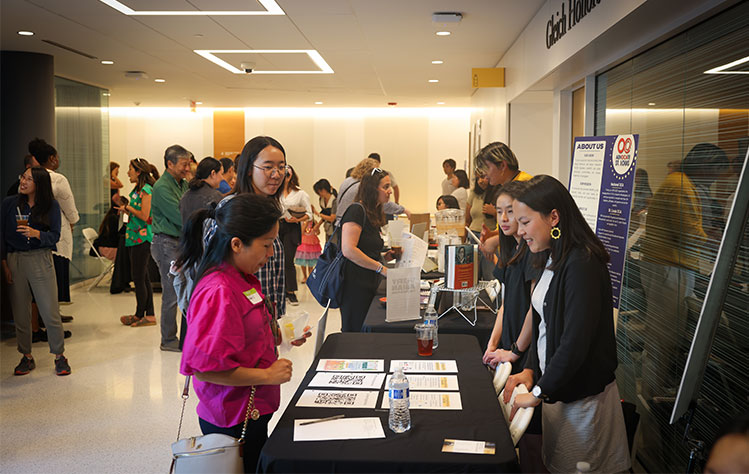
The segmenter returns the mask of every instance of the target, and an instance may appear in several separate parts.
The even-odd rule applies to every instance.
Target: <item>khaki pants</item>
[[[32,349],[31,311],[32,291],[39,309],[39,313],[47,329],[47,334],[51,353],[56,355],[64,353],[64,333],[58,307],[58,295],[56,277],[51,250],[46,248],[28,251],[7,253],[7,261],[12,274],[13,284],[9,285],[11,303],[15,325],[18,351],[23,354],[30,354]]]

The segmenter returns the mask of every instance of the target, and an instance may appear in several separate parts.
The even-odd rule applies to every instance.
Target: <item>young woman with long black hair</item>
[[[512,182],[503,186],[496,203],[500,233],[499,259],[494,271],[494,277],[502,283],[502,305],[498,311],[494,327],[482,361],[493,368],[504,362],[510,362],[514,365],[511,373],[518,373],[524,368],[525,354],[530,344],[532,328],[532,318],[528,319],[530,304],[531,286],[533,279],[537,277],[539,272],[534,270],[530,263],[530,254],[524,241],[518,234],[518,224],[513,213],[513,201],[523,189],[524,182]]]
[[[136,310],[134,314],[122,316],[119,320],[124,324],[132,327],[155,326],[156,322],[153,301],[153,295],[148,268],[151,254],[150,250],[153,237],[152,227],[151,208],[153,185],[159,177],[158,171],[146,160],[142,158],[137,158],[130,161],[127,173],[130,182],[135,185],[129,196],[131,200],[127,204],[123,201],[117,210],[128,215],[125,234],[125,247],[128,253],[132,277],[135,286],[136,300]]]
[[[206,157],[201,160],[196,169],[195,175],[188,185],[188,191],[181,197],[179,205],[182,222],[187,222],[193,212],[202,209],[207,209],[215,206],[224,197],[219,190],[219,185],[222,183],[223,175],[221,174],[222,166],[221,162],[211,157]]]
[[[196,283],[187,314],[188,327],[183,348],[180,370],[182,374],[195,376],[194,388],[199,400],[197,412],[203,434],[223,433],[240,439],[249,402],[259,413],[259,418],[248,421],[243,454],[244,472],[255,472],[260,452],[267,438],[267,424],[280,403],[280,384],[290,381],[293,363],[286,359],[279,359],[276,348],[281,336],[273,316],[272,306],[264,294],[259,280],[254,276],[275,252],[273,243],[277,237],[281,210],[276,201],[268,197],[246,193],[228,197],[213,210],[197,210],[184,225],[177,265],[197,266]],[[209,244],[203,249],[203,222],[210,217],[214,219],[215,229]],[[311,334],[306,332],[303,338],[291,343],[299,346]]]
[[[57,284],[52,254],[60,237],[61,215],[59,204],[53,197],[50,175],[44,168],[37,166],[26,170],[20,177],[19,194],[3,200],[0,215],[0,239],[3,273],[10,290],[10,297],[16,332],[18,350],[23,356],[14,371],[14,375],[25,375],[35,368],[35,362],[31,354],[32,348],[31,311],[32,291],[35,296],[40,315],[45,324],[51,353],[55,354],[55,370],[57,375],[67,375],[72,372],[64,354],[64,334],[58,307]]]
[[[327,242],[334,232],[334,223],[336,219],[337,209],[337,202],[338,192],[333,188],[328,180],[323,178],[314,183],[313,190],[319,197],[320,212],[313,210],[314,214],[323,221],[323,226]]]
[[[553,177],[541,175],[531,179],[513,203],[514,214],[519,224],[518,232],[538,259],[543,272],[535,286],[531,299],[534,319],[534,330],[525,371],[510,377],[505,388],[505,402],[518,383],[524,383],[531,393],[516,396],[513,412],[519,407],[538,406],[543,400],[543,462],[550,472],[573,472],[578,461],[587,461],[594,472],[623,472],[630,468],[628,445],[619,395],[615,379],[617,360],[613,324],[612,291],[607,264],[609,255],[601,242],[588,225],[567,189]]]

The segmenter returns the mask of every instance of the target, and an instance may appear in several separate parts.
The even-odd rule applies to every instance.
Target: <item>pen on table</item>
[[[344,418],[346,416],[342,414],[341,415],[337,415],[325,418],[324,418],[302,422],[301,421],[300,426],[318,423],[322,422],[335,420]]]

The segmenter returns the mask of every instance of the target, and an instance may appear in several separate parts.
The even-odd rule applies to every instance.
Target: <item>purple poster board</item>
[[[639,135],[625,135],[589,137],[579,137],[575,138],[569,187],[570,192],[587,222],[605,246],[611,257],[608,266],[612,284],[613,296],[613,306],[618,309],[625,260],[636,165],[638,140]]]

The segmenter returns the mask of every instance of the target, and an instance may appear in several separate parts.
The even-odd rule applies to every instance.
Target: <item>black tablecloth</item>
[[[312,379],[320,358],[350,358],[385,359],[385,367],[388,371],[391,359],[418,359],[415,334],[384,334],[338,333],[328,337],[262,451],[259,463],[260,472],[272,473],[281,472],[517,472],[518,467],[514,448],[491,382],[491,375],[481,363],[481,351],[475,338],[467,335],[446,335],[440,338],[440,344],[431,359],[453,359],[457,361],[462,410],[411,410],[412,428],[406,433],[396,434],[388,429],[388,410],[318,408],[296,407],[297,401]],[[343,413],[348,417],[379,416],[387,438],[379,439],[302,442],[293,442],[294,419],[325,417]],[[478,455],[441,453],[444,438],[494,442],[497,449],[495,455]],[[383,394],[381,389],[376,408],[381,406]]]
[[[472,326],[454,309],[439,319],[439,334],[467,334],[475,336],[478,340],[481,347],[485,349],[489,340],[497,315],[492,311],[478,309],[476,325]],[[414,333],[414,324],[420,321],[416,320],[386,323],[386,308],[380,303],[379,298],[385,295],[385,288],[382,284],[371,304],[362,327],[362,332],[385,333]],[[473,310],[464,312],[469,319],[473,321]],[[482,292],[481,296],[484,301],[489,302],[486,292]],[[443,298],[451,298],[453,294],[447,293],[442,293]],[[424,310],[420,313],[423,318]],[[479,305],[483,304],[479,301]]]

